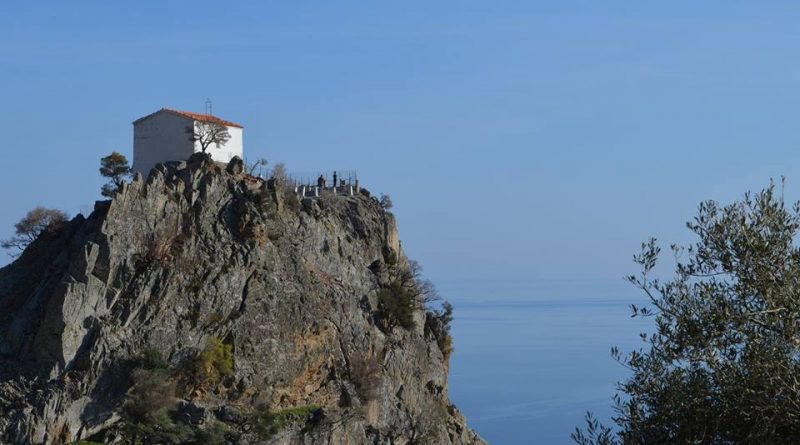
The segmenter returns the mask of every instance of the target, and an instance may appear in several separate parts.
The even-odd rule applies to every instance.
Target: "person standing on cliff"
[[[333,187],[336,188],[337,186],[337,173],[335,170],[333,173]]]
[[[326,186],[326,181],[323,175],[321,174],[320,174],[317,181],[318,187],[322,188],[323,190]]]

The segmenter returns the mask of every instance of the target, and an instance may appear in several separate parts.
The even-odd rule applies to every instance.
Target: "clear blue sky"
[[[214,2],[194,1],[45,1],[0,3],[0,110],[3,161],[0,239],[12,235],[12,224],[34,205],[56,206],[73,214],[99,197],[98,159],[114,149],[131,155],[132,120],[163,107],[202,111],[206,97],[213,99],[216,115],[245,124],[245,153],[285,162],[291,171],[357,169],[368,189],[393,195],[406,253],[422,262],[433,279],[616,279],[632,270],[630,256],[645,237],[655,235],[666,240],[686,240],[684,225],[701,199],[730,200],[785,173],[790,196],[800,187],[800,57],[800,6],[790,1],[628,1],[513,1],[295,2],[259,1]]]

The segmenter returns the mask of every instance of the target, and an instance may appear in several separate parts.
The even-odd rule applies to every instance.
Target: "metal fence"
[[[322,181],[327,189],[334,186],[355,185],[358,180],[358,176],[356,170],[333,170],[331,171],[307,172],[293,172],[288,175],[288,183],[296,187],[305,186],[310,187],[319,186]]]

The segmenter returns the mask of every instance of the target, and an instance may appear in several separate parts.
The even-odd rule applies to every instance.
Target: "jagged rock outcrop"
[[[0,442],[19,444],[61,444],[92,436],[121,439],[112,432],[122,423],[121,409],[137,358],[154,349],[164,356],[175,375],[214,338],[233,349],[233,371],[215,385],[186,391],[173,414],[194,423],[224,423],[228,443],[323,444],[483,444],[447,397],[447,361],[435,315],[415,307],[413,328],[387,328],[378,317],[378,293],[408,269],[393,218],[370,196],[324,196],[302,204],[273,183],[263,184],[245,176],[240,162],[225,170],[197,155],[188,161],[157,166],[146,180],[140,176],[122,188],[112,202],[99,202],[90,217],[77,216],[57,233],[43,235],[12,264],[0,270]],[[313,418],[287,424],[268,437],[257,434],[248,413],[260,406],[277,410],[315,406]]]

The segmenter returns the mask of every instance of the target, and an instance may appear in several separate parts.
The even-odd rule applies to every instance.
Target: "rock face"
[[[225,170],[197,156],[187,162],[157,166],[145,181],[141,176],[123,187],[113,201],[99,203],[90,217],[78,216],[56,234],[41,236],[12,264],[0,270],[0,444],[65,444],[92,436],[122,442],[121,435],[102,435],[124,422],[122,408],[137,358],[147,351],[159,351],[175,374],[213,339],[221,340],[233,352],[233,371],[215,385],[180,393],[171,414],[193,424],[223,423],[227,443],[328,444],[483,444],[447,397],[447,355],[440,318],[418,305],[413,309],[414,327],[387,327],[378,314],[378,294],[410,267],[401,249],[394,219],[370,196],[322,196],[317,200],[299,203],[273,183],[262,184],[243,175],[239,163]],[[314,405],[312,418],[284,425],[268,437],[256,433],[249,412],[264,405],[274,412]]]

